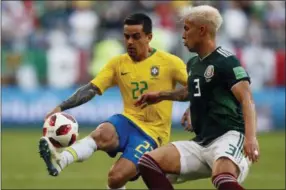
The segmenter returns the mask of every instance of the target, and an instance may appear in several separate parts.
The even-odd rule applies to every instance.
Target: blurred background
[[[151,45],[158,49],[164,50],[179,56],[186,62],[192,55],[184,47],[182,41],[182,24],[179,17],[180,13],[185,6],[205,4],[213,5],[221,11],[224,21],[217,38],[218,45],[222,46],[237,55],[241,62],[248,72],[252,80],[252,87],[258,115],[258,129],[261,140],[262,157],[262,167],[257,166],[246,182],[247,188],[285,188],[285,2],[281,1],[147,1],[1,1],[1,72],[2,110],[1,114],[2,126],[2,164],[3,168],[2,179],[3,188],[104,188],[106,183],[106,177],[100,177],[95,171],[86,172],[92,166],[90,162],[82,166],[72,166],[70,170],[59,179],[53,181],[47,175],[37,153],[37,142],[41,134],[41,130],[45,114],[58,104],[69,96],[80,86],[93,79],[111,57],[125,52],[122,33],[123,21],[127,15],[137,12],[143,12],[149,15],[153,21],[153,38]],[[89,103],[68,111],[76,117],[80,125],[80,131],[83,136],[100,122],[115,113],[120,113],[122,109],[121,97],[117,88],[111,88],[103,96],[95,98]],[[193,135],[180,131],[180,119],[189,103],[175,103],[173,111],[173,140],[180,139],[188,139]],[[210,181],[206,184],[198,182],[188,186],[176,186],[186,188],[212,188]],[[107,174],[108,168],[111,164],[112,160],[101,167],[102,173]],[[145,188],[141,181],[129,186],[132,188]],[[95,164],[104,158],[103,154],[95,158]],[[21,161],[15,161],[19,151],[23,157]],[[81,178],[79,171],[84,171],[88,175]],[[275,162],[277,167],[267,165]],[[66,182],[72,178],[73,182]],[[266,178],[267,174],[273,177]],[[11,152],[11,147],[16,149]],[[21,145],[26,147],[22,150]]]

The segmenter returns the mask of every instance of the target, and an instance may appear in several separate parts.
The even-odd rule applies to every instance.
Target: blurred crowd
[[[33,1],[28,0],[24,1],[1,1],[2,31],[1,45],[2,49],[2,71],[1,75],[2,85],[17,85],[24,89],[32,89],[41,86],[48,86],[54,88],[67,88],[83,84],[95,77],[104,64],[112,57],[125,52],[123,44],[122,25],[124,18],[128,15],[135,12],[145,12],[153,19],[153,39],[151,45],[156,48],[170,52],[179,56],[185,61],[191,56],[183,46],[181,37],[182,31],[182,23],[179,16],[185,6],[205,4],[213,5],[221,11],[224,22],[217,39],[220,45],[236,54],[251,76],[253,89],[257,90],[269,86],[285,86],[285,2],[281,1],[160,1]]]

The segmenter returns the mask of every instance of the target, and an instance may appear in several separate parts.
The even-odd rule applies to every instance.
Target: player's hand
[[[187,109],[183,115],[181,119],[181,124],[184,128],[186,131],[194,132],[193,131],[193,129],[191,123],[190,108],[187,108]]]
[[[256,137],[252,137],[248,138],[246,137],[244,141],[244,152],[246,156],[246,158],[247,156],[252,163],[253,163],[258,161],[260,153],[259,151],[259,147],[258,142]]]
[[[50,116],[54,114],[55,113],[61,112],[61,108],[58,106],[55,108],[45,116],[45,120]]]
[[[141,108],[142,109],[149,105],[158,103],[159,102],[163,100],[161,98],[159,92],[150,92],[145,94],[144,94],[140,96],[137,100],[134,105],[137,107],[140,106]]]

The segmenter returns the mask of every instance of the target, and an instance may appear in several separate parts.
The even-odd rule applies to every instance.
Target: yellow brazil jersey
[[[123,100],[124,110],[123,115],[131,120],[142,130],[148,135],[154,139],[156,143],[160,146],[167,143],[169,140],[171,128],[172,106],[172,101],[163,101],[157,104],[150,105],[143,109],[133,106],[139,96],[144,93],[148,92],[172,90],[175,89],[177,82],[185,86],[187,83],[187,77],[186,66],[182,60],[176,56],[163,51],[155,50],[155,52],[143,61],[134,63],[127,53],[115,57],[108,62],[91,82],[99,88],[102,94],[107,88],[116,85],[119,87]]]

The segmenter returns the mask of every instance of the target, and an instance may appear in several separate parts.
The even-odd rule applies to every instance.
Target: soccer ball
[[[43,129],[43,136],[48,137],[48,138],[53,145],[57,148],[62,148],[67,147],[75,143],[76,140],[78,135],[78,124],[74,117],[69,114],[62,112],[58,113],[56,113],[47,118],[44,124]]]

